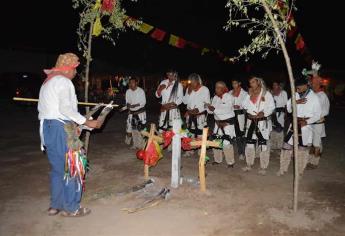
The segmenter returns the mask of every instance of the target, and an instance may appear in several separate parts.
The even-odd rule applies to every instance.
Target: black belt
[[[248,116],[247,115],[247,119],[254,121],[263,121],[267,120],[267,117],[257,118],[251,118]]]
[[[190,114],[189,117],[188,121],[188,125],[187,127],[190,132],[194,134],[195,137],[199,136],[197,135],[202,135],[202,130],[198,128],[197,119],[197,117],[202,115],[206,115],[208,113],[206,111],[196,114]],[[192,125],[194,124],[194,129],[192,129]]]
[[[245,110],[243,109],[237,109],[239,110],[234,110],[234,112],[236,116],[241,115],[245,113]]]
[[[231,135],[227,135],[226,136],[225,131],[223,126],[219,126],[218,123],[228,123],[230,125],[234,125],[236,123],[236,119],[237,118],[233,117],[225,120],[215,120],[216,124],[217,124],[218,128],[216,132],[218,134],[213,134],[212,137],[214,139],[220,139],[224,141],[225,140],[229,141],[232,145],[234,141],[234,139],[229,136]],[[219,135],[218,133],[219,129],[222,131],[223,135]]]
[[[285,112],[285,107],[277,107],[276,109],[275,107],[275,112],[280,113],[281,112]]]
[[[129,110],[129,114],[136,115],[140,114],[146,111],[145,107],[141,108],[137,110],[133,111]]]

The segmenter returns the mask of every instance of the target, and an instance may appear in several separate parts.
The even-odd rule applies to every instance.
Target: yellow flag
[[[100,17],[97,17],[94,23],[93,28],[92,35],[97,37],[98,36],[100,35],[103,29],[101,22]]]
[[[169,44],[173,46],[177,46],[178,40],[179,38],[175,35],[171,34],[169,40]]]
[[[151,31],[154,27],[150,25],[143,22],[144,23],[140,24],[139,32],[140,30],[141,32],[146,34]]]
[[[202,55],[203,55],[210,51],[211,50],[207,48],[203,48],[201,54]]]
[[[93,9],[96,10],[98,10],[101,6],[101,0],[96,0],[96,2]]]

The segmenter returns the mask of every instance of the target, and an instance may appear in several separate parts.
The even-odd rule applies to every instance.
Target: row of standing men
[[[228,167],[234,167],[235,161],[234,146],[236,146],[239,159],[247,161],[243,171],[251,171],[256,157],[260,159],[259,173],[264,175],[269,164],[271,149],[280,149],[280,168],[277,174],[282,175],[287,172],[292,157],[293,137],[293,131],[291,123],[286,122],[286,117],[292,112],[291,100],[278,82],[274,82],[271,91],[267,88],[263,79],[253,76],[249,78],[249,89],[247,93],[241,86],[241,81],[237,79],[232,80],[232,88],[230,92],[223,81],[217,81],[215,88],[215,95],[211,100],[209,89],[203,85],[201,77],[197,74],[191,74],[188,78],[190,84],[184,94],[182,85],[178,79],[177,71],[168,71],[166,79],[161,82],[157,89],[155,94],[157,98],[161,98],[159,125],[159,132],[170,130],[174,119],[183,119],[187,129],[196,139],[201,137],[203,128],[207,126],[208,115],[213,115],[215,121],[212,138],[222,140],[222,149],[213,149],[213,164],[220,164],[224,157]],[[304,77],[296,78],[296,94],[299,140],[299,155],[298,162],[301,175],[305,168],[312,169],[318,167],[322,149],[321,139],[325,137],[325,118],[329,112],[329,101],[327,95],[322,91],[320,77],[315,73],[310,80]],[[126,103],[129,111],[125,143],[129,144],[133,141],[133,148],[142,148],[144,144],[140,131],[146,124],[146,113],[145,109],[146,101],[145,92],[139,87],[136,79],[130,79],[129,88],[126,93]],[[179,107],[182,103],[186,105],[186,114],[181,115]],[[184,155],[189,157],[194,151],[187,151]]]

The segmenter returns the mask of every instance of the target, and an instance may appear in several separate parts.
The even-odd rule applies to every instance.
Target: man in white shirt
[[[209,89],[202,85],[202,81],[200,75],[193,73],[188,77],[188,81],[191,81],[186,91],[185,95],[183,99],[183,103],[187,105],[187,110],[185,115],[187,128],[194,136],[194,138],[201,138],[202,134],[203,128],[207,126],[207,112],[204,104],[210,104],[210,96]],[[193,150],[185,152],[185,156],[193,155]]]
[[[146,98],[144,90],[138,86],[138,81],[134,78],[129,79],[129,88],[126,92],[125,99],[126,99],[126,103],[129,113],[127,120],[126,131],[127,132],[126,137],[126,141],[125,139],[126,144],[130,145],[132,137],[133,139],[133,149],[142,149],[144,145],[144,141],[140,131],[145,128],[146,122],[146,113],[145,108],[146,102]]]
[[[268,119],[271,115],[275,107],[273,98],[270,92],[266,90],[266,87],[262,78],[252,77],[249,80],[250,89],[249,90],[249,94],[243,103],[243,108],[247,111],[246,130],[246,146],[245,151],[247,167],[243,168],[244,171],[250,171],[253,165],[256,155],[256,151],[260,152],[259,153],[260,161],[260,167],[259,174],[266,175],[266,170],[269,164],[270,152],[269,140],[271,131],[272,130],[271,123]]]
[[[315,169],[318,167],[320,158],[321,157],[322,147],[322,138],[326,137],[325,126],[325,117],[328,116],[330,107],[330,103],[328,97],[321,87],[321,77],[316,73],[312,78],[311,82],[312,88],[314,92],[318,97],[321,107],[321,116],[320,120],[319,120],[312,125],[313,132],[312,145],[310,149],[309,155],[309,159],[307,167],[307,169]]]
[[[288,99],[287,92],[282,89],[281,85],[278,81],[274,81],[272,87],[272,93],[275,105],[275,109],[271,117],[272,117],[272,129],[273,127],[271,134],[271,149],[281,149],[283,144],[284,134],[284,127],[286,111],[286,106]]]
[[[304,78],[298,78],[295,83],[296,83],[296,100],[297,106],[298,128],[298,136],[299,134],[298,143],[298,164],[299,174],[302,175],[307,164],[308,160],[308,154],[309,148],[312,144],[313,130],[312,124],[320,120],[321,114],[321,107],[317,96],[308,85],[308,81]],[[284,143],[280,158],[280,169],[277,174],[278,176],[283,175],[287,172],[291,159],[293,152],[293,129],[291,123],[289,130],[286,135],[284,139]],[[287,106],[287,110],[290,114],[292,111],[291,99],[288,100]]]
[[[244,110],[242,105],[244,101],[248,94],[241,86],[241,82],[239,79],[235,78],[233,79],[232,80],[232,86],[233,90],[232,90],[228,93],[233,97],[234,103],[233,107],[234,109],[236,119],[235,120],[236,143],[240,160],[244,160],[245,158],[245,139],[244,135],[245,115],[245,110]]]
[[[182,103],[183,97],[183,86],[179,81],[177,72],[173,70],[167,71],[167,79],[163,80],[158,87],[156,91],[156,97],[161,99],[161,111],[159,121],[159,130],[160,132],[172,129],[172,121],[176,119],[181,119],[180,112],[178,106]]]
[[[223,143],[222,149],[217,148],[213,148],[214,160],[213,164],[220,164],[223,160],[223,152],[225,157],[228,168],[233,168],[235,163],[234,155],[233,142],[236,135],[234,126],[235,120],[235,115],[233,107],[234,102],[232,96],[228,92],[226,84],[222,81],[217,81],[215,88],[215,92],[216,94],[213,98],[211,104],[206,104],[208,109],[209,113],[214,114],[215,124],[213,135],[214,139],[221,139]]]
[[[62,210],[64,216],[83,216],[89,214],[90,210],[86,208],[80,207],[82,192],[77,177],[69,178],[68,182],[64,179],[65,171],[65,156],[68,151],[67,142],[67,135],[64,129],[64,124],[70,122],[74,122],[80,125],[83,124],[91,128],[99,128],[97,120],[87,120],[78,112],[76,95],[74,86],[71,80],[76,76],[76,69],[79,64],[79,59],[75,54],[67,53],[59,56],[55,67],[49,70],[45,70],[47,77],[40,90],[38,106],[39,118],[41,125],[40,130],[42,143],[45,147],[51,167],[50,179],[51,191],[51,202],[48,211],[48,215],[56,215]]]

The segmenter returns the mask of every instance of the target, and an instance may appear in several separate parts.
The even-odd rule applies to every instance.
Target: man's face
[[[168,80],[171,82],[175,80],[176,78],[175,73],[172,72],[168,72],[167,75]]]
[[[306,83],[305,85],[301,85],[297,86],[296,90],[298,94],[299,93],[303,93],[307,90],[308,86]]]
[[[195,80],[191,80],[190,86],[192,90],[194,90],[198,89],[198,88],[200,84],[199,82]]]
[[[137,88],[137,84],[136,80],[132,79],[129,81],[129,87],[131,90],[135,90]]]
[[[272,86],[273,90],[278,90],[280,86],[279,85],[277,82],[274,82]]]
[[[237,81],[232,81],[232,85],[233,89],[238,89],[240,87],[240,83]]]
[[[215,88],[215,92],[217,96],[219,96],[223,95],[224,91],[224,86],[217,84]]]
[[[249,80],[249,84],[251,88],[255,90],[256,89],[259,87],[259,82],[256,78],[252,78]]]

